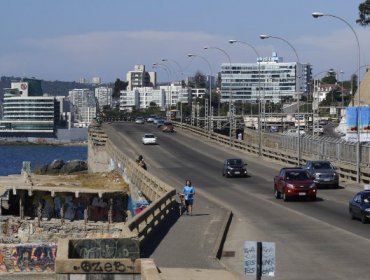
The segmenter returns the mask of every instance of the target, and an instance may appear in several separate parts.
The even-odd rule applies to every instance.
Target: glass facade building
[[[21,82],[15,82],[11,84],[11,88],[4,89],[3,110],[2,118],[0,121],[0,132],[16,135],[22,134],[31,136],[35,134],[39,135],[44,133],[51,134],[55,133],[55,125],[59,120],[60,113],[59,110],[59,102],[53,97],[47,96],[43,96],[39,82],[38,80],[25,82],[24,80]]]
[[[291,99],[296,99],[298,93],[303,94],[308,92],[307,84],[311,79],[312,72],[311,65],[307,64],[302,64],[295,62],[283,62],[282,58],[273,53],[272,57],[258,58],[256,63],[223,63],[221,66],[221,102],[229,102],[229,100],[256,103],[259,99],[271,102],[278,103],[282,100]]]

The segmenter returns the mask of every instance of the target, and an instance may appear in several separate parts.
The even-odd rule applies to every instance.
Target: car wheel
[[[361,217],[361,221],[364,225],[365,224],[369,221],[368,220],[364,213],[363,213]]]
[[[282,194],[282,198],[286,203],[289,199],[285,193],[284,191]]]
[[[335,189],[338,189],[339,188],[339,184],[337,184],[333,185],[334,190]]]
[[[275,197],[276,199],[280,199],[281,198],[281,194],[276,188],[275,191]]]
[[[310,199],[312,201],[316,201],[317,198],[315,194],[314,196],[311,196]]]
[[[225,174],[226,178],[229,178],[231,176],[227,173]]]

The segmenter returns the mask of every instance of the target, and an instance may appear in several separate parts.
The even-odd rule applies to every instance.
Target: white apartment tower
[[[98,105],[99,109],[102,110],[104,106],[108,106],[112,107],[112,97],[113,89],[109,87],[104,87],[103,86],[95,88],[95,95]]]
[[[96,116],[97,108],[97,104],[95,96],[93,91],[88,89],[74,89],[69,92],[69,98],[71,105],[71,112],[73,112],[74,120],[75,123],[79,123],[87,125],[91,123],[91,122]]]
[[[134,67],[134,71],[130,71],[127,73],[126,80],[128,82],[127,91],[133,90],[136,87],[154,87],[156,84],[156,73],[154,72],[146,72],[145,69],[145,65],[135,65]]]
[[[238,101],[255,103],[260,99],[266,101],[277,103],[287,98],[293,99],[297,98],[298,93],[303,94],[308,92],[307,84],[311,79],[312,72],[311,65],[307,64],[302,64],[295,62],[283,62],[282,58],[277,56],[276,52],[273,52],[271,57],[261,57],[257,59],[257,63],[223,63],[221,66],[221,102],[228,102],[230,98],[234,101]]]

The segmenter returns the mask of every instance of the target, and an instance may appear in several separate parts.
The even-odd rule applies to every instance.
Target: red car
[[[317,188],[314,182],[314,178],[303,168],[281,168],[279,175],[274,177],[274,188],[275,198],[277,199],[282,198],[285,202],[291,198],[295,198],[302,197],[312,200],[316,200],[317,192]]]
[[[174,132],[174,127],[172,123],[172,122],[165,121],[163,125],[162,126],[162,131],[165,132]]]

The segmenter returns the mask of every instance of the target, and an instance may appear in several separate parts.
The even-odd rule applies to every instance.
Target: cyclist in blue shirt
[[[195,189],[190,180],[186,180],[186,183],[183,189],[184,199],[185,199],[185,203],[187,210],[187,214],[190,215],[188,214],[192,215],[193,202],[195,193]]]

